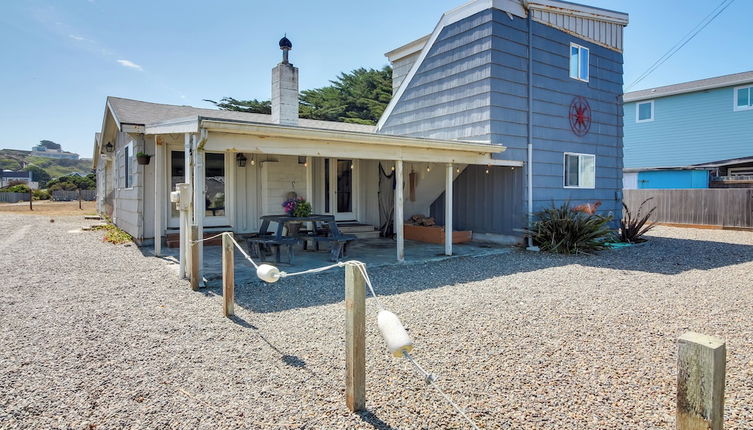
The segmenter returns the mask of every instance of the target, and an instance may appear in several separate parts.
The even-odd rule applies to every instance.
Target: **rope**
[[[245,251],[237,242],[232,235],[230,237],[234,245],[243,255],[254,267],[256,270],[259,266],[257,264]]]
[[[225,233],[221,233],[214,236],[210,236],[212,237],[201,239],[188,241],[192,244],[197,243],[207,241],[214,239],[218,237],[220,237]]]

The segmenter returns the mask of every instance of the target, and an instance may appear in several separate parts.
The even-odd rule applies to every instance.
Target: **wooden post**
[[[191,288],[195,291],[199,289],[201,277],[198,261],[199,261],[200,242],[196,242],[199,240],[199,231],[198,226],[194,224],[190,229],[190,241],[191,263],[190,268],[191,272],[190,279]]]
[[[30,184],[29,183],[29,188],[30,190],[29,195],[30,195],[29,206],[30,211],[33,211],[33,191],[31,188]],[[19,200],[21,200],[20,197]]]
[[[223,313],[225,317],[234,316],[234,246],[232,238],[232,233],[226,231],[222,236],[222,252],[223,286]]]
[[[723,408],[726,365],[726,346],[724,341],[718,338],[691,332],[687,332],[679,338],[677,389],[677,411],[676,426],[677,430],[723,430]]]
[[[454,176],[452,163],[448,163],[446,169],[446,178],[445,201],[445,255],[450,256],[452,255],[453,239],[453,177]]]
[[[401,159],[395,162],[395,179],[396,183],[394,197],[395,203],[394,213],[395,217],[394,222],[394,226],[396,234],[397,250],[397,258],[398,262],[404,262],[404,229],[403,225],[404,221],[403,209],[404,193],[403,163]]]
[[[350,264],[345,266],[345,295],[346,317],[346,405],[353,412],[365,409],[365,281],[362,274],[356,266]]]
[[[79,209],[82,210],[82,193],[80,187],[78,190],[78,197],[79,205]]]

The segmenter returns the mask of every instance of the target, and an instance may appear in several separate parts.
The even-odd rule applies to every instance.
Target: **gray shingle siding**
[[[574,203],[602,201],[602,211],[619,214],[622,180],[622,54],[537,22],[532,22],[533,43],[533,125],[534,153],[533,160],[534,210],[569,200]],[[504,12],[489,9],[444,28],[381,129],[381,133],[452,139],[473,139],[506,145],[508,150],[494,157],[526,162],[528,129],[528,20],[515,17],[512,21]],[[487,175],[483,166],[470,166],[455,180],[455,228],[487,233],[511,234],[523,225],[526,194],[524,169],[495,168]],[[563,187],[564,152],[596,154],[596,189],[567,189]],[[570,104],[575,96],[585,96],[592,110],[592,124],[587,136],[578,137],[572,132],[568,116]],[[590,48],[590,82],[584,82],[569,78],[569,47],[571,42]],[[443,219],[442,196],[432,206],[432,216]]]

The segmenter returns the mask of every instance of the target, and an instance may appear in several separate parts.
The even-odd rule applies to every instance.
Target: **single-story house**
[[[447,228],[446,253],[452,253],[451,230],[471,230],[476,239],[516,242],[533,212],[554,203],[602,201],[601,211],[620,213],[622,195],[622,66],[623,30],[629,18],[623,13],[557,0],[474,0],[444,14],[431,34],[386,53],[393,67],[394,95],[377,126],[311,120],[298,118],[298,69],[289,62],[290,40],[280,40],[284,58],[272,71],[272,114],[266,115],[169,105],[108,96],[100,132],[96,135],[93,161],[98,180],[98,211],[111,215],[114,222],[144,244],[153,241],[157,255],[167,236],[179,232],[183,244],[188,232],[169,196],[179,183],[190,183],[193,196],[187,220],[207,232],[229,230],[242,234],[257,231],[262,215],[282,213],[282,203],[292,191],[311,202],[316,213],[332,214],[338,221],[380,226],[394,221],[397,260],[404,258],[403,222],[413,214],[431,215]],[[152,154],[148,165],[137,164],[135,153]]]
[[[9,186],[12,183],[16,183],[21,182],[28,185],[32,189],[38,189],[38,182],[33,180],[33,176],[31,171],[18,171],[4,170],[0,169],[0,188]]]

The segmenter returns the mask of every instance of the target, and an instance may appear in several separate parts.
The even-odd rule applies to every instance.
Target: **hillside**
[[[55,178],[77,172],[86,174],[90,173],[92,169],[91,165],[92,159],[81,159],[77,160],[63,159],[54,159],[35,156],[31,156],[29,151],[6,149],[0,150],[0,169],[19,170],[29,165],[36,166],[43,169],[49,174],[51,178]]]

